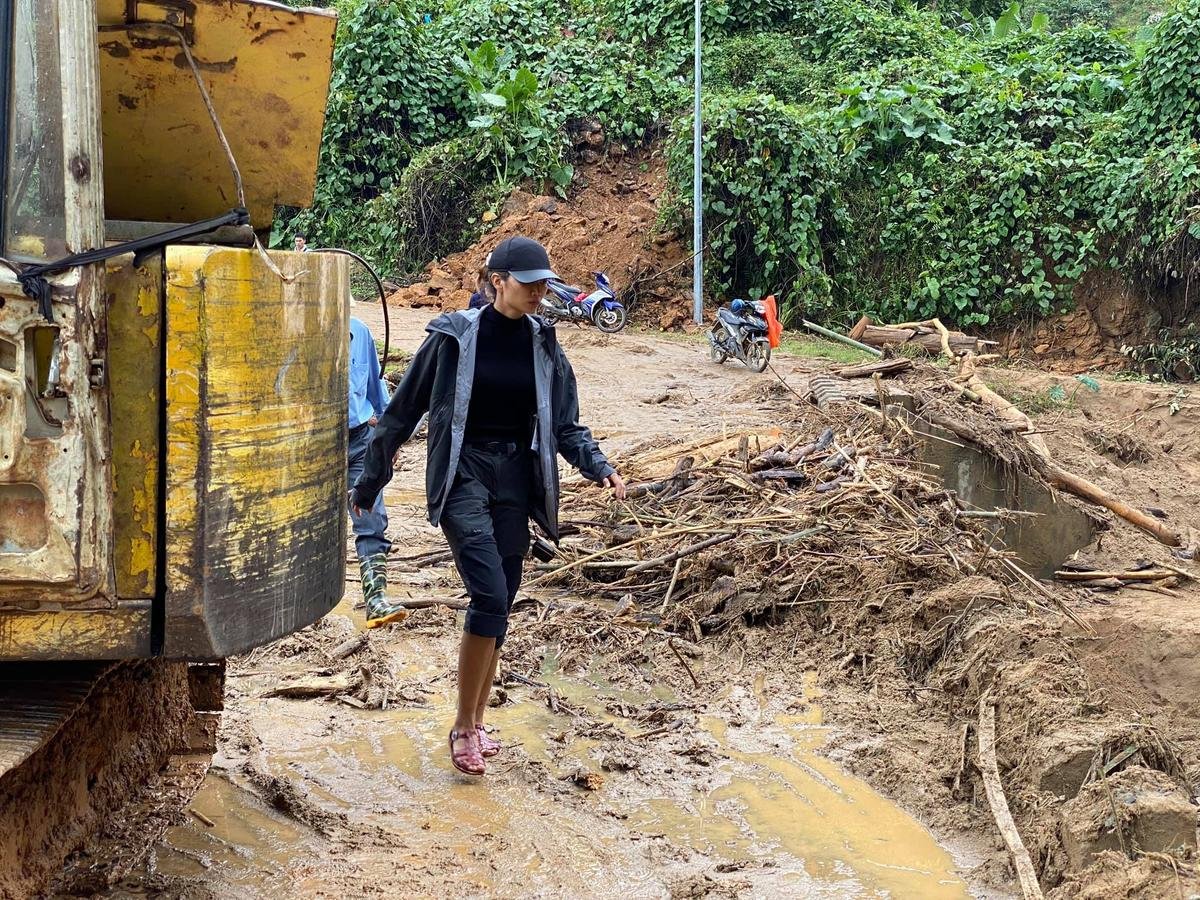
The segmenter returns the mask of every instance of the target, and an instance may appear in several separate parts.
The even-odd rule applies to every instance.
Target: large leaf
[[[536,93],[538,86],[537,78],[531,71],[525,68],[520,68],[514,77],[513,80],[518,90],[517,96],[531,96]]]
[[[1009,7],[996,21],[992,30],[992,37],[997,40],[1004,40],[1016,32],[1020,25],[1020,4],[1014,1]]]
[[[552,171],[552,178],[559,187],[565,187],[570,184],[574,176],[574,170],[572,166],[568,164],[564,164],[555,167]]]

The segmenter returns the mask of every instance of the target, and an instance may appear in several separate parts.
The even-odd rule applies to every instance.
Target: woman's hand
[[[362,511],[360,507],[355,504],[355,493],[353,489],[350,489],[348,493],[348,503],[352,512],[357,516],[362,516]]]
[[[614,498],[618,500],[624,500],[626,497],[626,486],[622,478],[615,470],[611,475],[607,476],[602,482],[603,486],[611,489],[613,493]]]

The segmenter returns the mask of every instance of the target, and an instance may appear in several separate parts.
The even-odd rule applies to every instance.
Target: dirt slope
[[[429,265],[426,280],[393,293],[388,302],[400,306],[448,310],[465,308],[475,287],[476,273],[492,249],[508,236],[521,235],[540,240],[548,249],[557,273],[571,284],[591,289],[593,272],[605,272],[619,295],[634,306],[641,321],[674,328],[690,314],[690,251],[674,234],[656,232],[659,204],[666,182],[665,163],[657,151],[594,162],[583,170],[569,199],[530,195],[518,190],[511,196],[494,228],[470,249]]]

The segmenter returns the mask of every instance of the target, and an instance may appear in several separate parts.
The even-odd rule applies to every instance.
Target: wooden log
[[[865,328],[861,337],[861,342],[872,347],[880,347],[902,345],[915,345],[933,355],[941,355],[943,351],[943,336],[935,329],[913,328],[898,328],[890,326],[869,325]],[[978,339],[960,332],[947,332],[946,341],[954,356],[967,352],[978,352],[983,346]]]
[[[369,639],[367,632],[362,632],[335,646],[329,655],[335,659],[343,659],[355,653],[367,645]]]
[[[877,373],[881,375],[894,375],[911,368],[913,364],[912,360],[905,357],[898,357],[891,359],[886,359],[871,363],[867,363],[848,367],[838,370],[836,374],[843,378],[850,379],[864,377],[870,377]]]
[[[1163,523],[1122,501],[1108,494],[1092,482],[1065,470],[1051,462],[1049,472],[1052,485],[1105,508],[1152,536],[1165,545],[1173,547],[1181,546],[1181,541],[1178,535]]]
[[[853,480],[852,476],[843,475],[821,483],[815,486],[815,491],[819,493],[826,493],[834,490],[846,483]]]
[[[1165,570],[1145,570],[1121,572],[1109,571],[1083,571],[1061,570],[1055,572],[1055,577],[1060,580],[1071,582],[1080,582],[1099,581],[1109,579],[1118,579],[1122,581],[1143,582],[1152,582],[1173,577],[1173,573]]]
[[[831,339],[851,346],[877,358],[882,357],[882,352],[873,347],[806,320],[802,320],[802,324],[811,331]]]
[[[1003,419],[1018,426],[1015,431],[1023,434],[1027,443],[1043,465],[1045,476],[1051,485],[1107,509],[1155,538],[1166,546],[1176,547],[1182,545],[1179,536],[1169,528],[1153,517],[1112,496],[1090,481],[1065,470],[1057,463],[1040,435],[1031,433],[1034,429],[1028,416],[1012,403],[995,392],[975,372],[975,361],[969,353],[962,361],[961,368],[967,387],[976,392],[982,401],[992,406]]]
[[[934,413],[927,413],[926,417],[931,424],[944,429],[969,442],[987,447],[987,443],[977,431],[966,424],[950,418]]]
[[[348,692],[358,687],[361,683],[360,677],[346,673],[338,673],[330,676],[315,676],[303,678],[294,681],[281,683],[264,693],[262,697],[275,697],[293,699],[306,699]]]
[[[694,464],[694,456],[684,456],[678,460],[672,475],[663,481],[636,484],[628,487],[626,495],[628,499],[637,499],[649,495],[659,494],[670,489],[684,487],[689,483],[690,479],[689,473]]]
[[[850,338],[871,346],[914,344],[935,355],[944,354],[952,357],[968,352],[978,353],[982,348],[997,343],[976,338],[961,332],[951,331],[937,318],[924,321],[887,325],[873,323],[869,317],[863,316],[850,332]]]
[[[455,610],[464,610],[468,608],[468,602],[464,600],[436,599],[412,599],[400,601],[392,601],[393,605],[410,610],[429,608],[440,606]]]
[[[980,703],[978,730],[978,740],[980,767],[988,802],[997,826],[1012,857],[1025,900],[1040,900],[1043,896],[1033,863],[1012,817],[999,773],[995,745],[995,706],[990,696],[984,696]]]
[[[634,484],[628,487],[626,494],[627,499],[638,499],[650,495],[660,493],[672,485],[672,481],[668,480],[666,481],[650,482]]]
[[[763,454],[751,462],[751,470],[756,471],[767,469],[785,468],[791,466],[795,459],[793,454],[784,450],[773,450]]]
[[[723,532],[669,554],[646,561],[633,566],[629,570],[630,574],[638,573],[662,565],[670,564],[681,558],[691,555],[734,538],[736,534],[729,532]]]

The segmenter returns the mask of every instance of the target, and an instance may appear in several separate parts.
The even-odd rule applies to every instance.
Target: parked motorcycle
[[[620,331],[626,326],[628,320],[626,311],[603,273],[593,273],[597,288],[590,293],[557,280],[551,280],[548,284],[548,294],[541,301],[540,312],[552,321],[561,320],[579,323],[591,321],[601,332],[612,333]]]
[[[736,299],[729,306],[718,309],[716,320],[708,333],[710,345],[710,358],[719,365],[731,357],[737,358],[757,374],[763,372],[769,363],[772,347],[778,345],[778,320],[774,310],[774,299],[769,297],[767,302],[757,301],[752,302]]]

